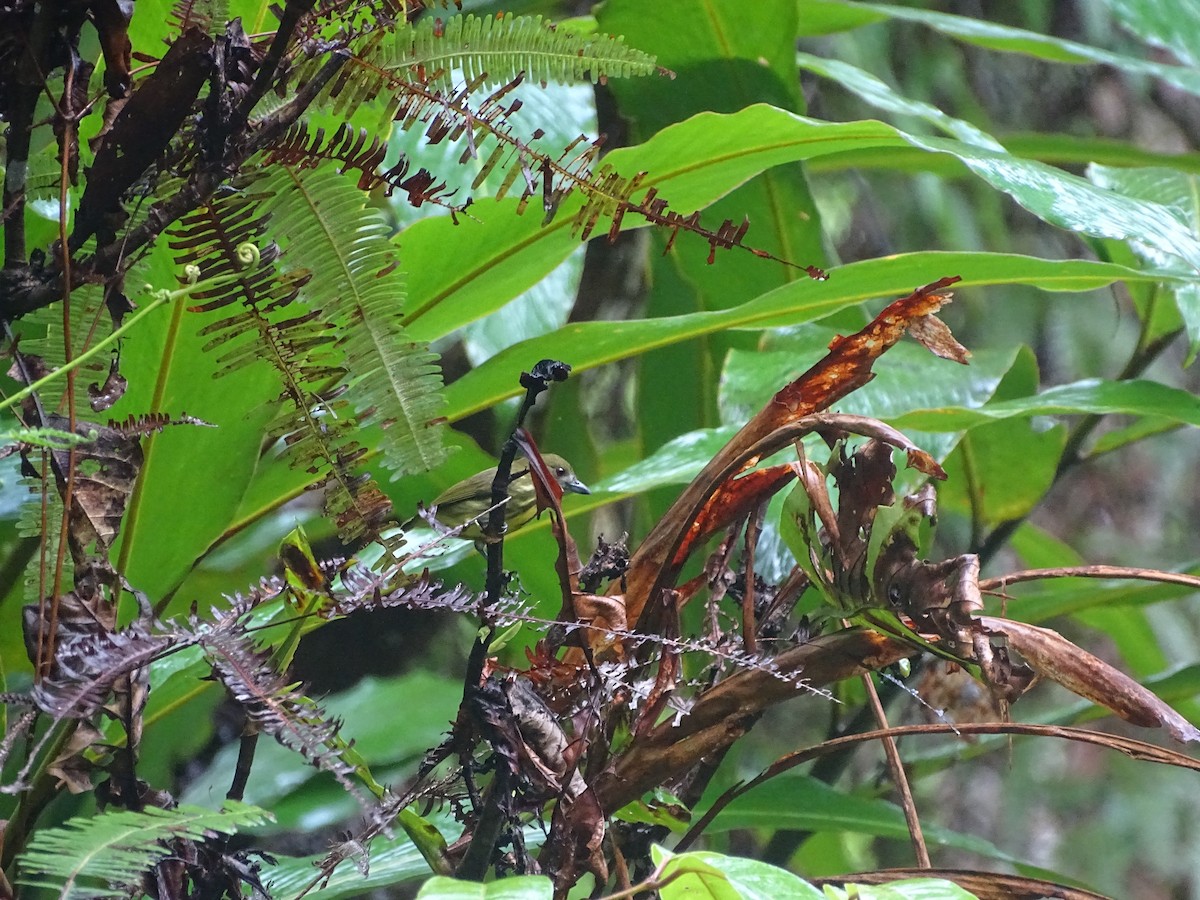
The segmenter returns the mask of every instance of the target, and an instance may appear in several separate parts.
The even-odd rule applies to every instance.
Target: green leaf
[[[1138,199],[1160,203],[1174,209],[1189,226],[1194,234],[1200,233],[1200,176],[1166,168],[1148,168],[1120,169],[1092,164],[1087,170],[1088,178],[1105,189]],[[1165,288],[1170,290],[1188,333],[1190,349],[1185,365],[1190,365],[1200,348],[1200,286],[1193,283],[1181,283]],[[1142,255],[1154,268],[1175,273],[1191,274],[1180,258],[1142,247]]]
[[[1151,381],[1135,380],[1117,382],[1089,379],[1070,384],[1054,387],[1033,396],[998,402],[974,409],[948,408],[937,410],[916,411],[894,418],[891,423],[902,429],[912,428],[930,431],[956,431],[970,428],[980,424],[1012,418],[1049,415],[1112,414],[1157,416],[1192,425],[1200,425],[1200,398],[1188,392]]]
[[[284,241],[290,260],[311,270],[312,278],[301,295],[338,326],[339,338],[352,379],[348,392],[360,414],[370,414],[382,427],[381,449],[390,468],[397,474],[424,471],[439,464],[444,457],[440,427],[434,424],[443,405],[440,371],[427,347],[407,334],[400,321],[405,292],[388,223],[379,210],[365,206],[365,195],[347,177],[328,166],[301,172],[280,164],[264,188],[271,197],[265,206]]]
[[[463,217],[457,225],[446,216],[426,218],[410,226],[400,236],[407,276],[408,295],[403,322],[413,339],[431,341],[495,311],[548,275],[580,245],[569,231],[569,217],[559,216],[547,227],[535,215],[516,215],[517,201],[484,199],[471,205],[471,217]]]
[[[266,869],[263,879],[272,897],[295,897],[315,882],[321,884],[303,895],[316,900],[339,900],[343,898],[357,898],[374,889],[410,883],[429,876],[429,867],[419,851],[407,837],[401,836],[391,839],[382,836],[372,842],[368,873],[357,866],[365,862],[360,856],[343,862],[335,870],[327,882],[322,880],[320,874],[314,866],[325,858],[325,854],[303,857],[279,857],[279,864]]]
[[[1200,268],[1200,244],[1172,210],[1160,205],[1126,198],[1100,189],[1081,178],[1046,165],[993,150],[943,138],[916,136],[875,121],[827,123],[761,104],[725,116],[706,112],[665,130],[638,147],[610,155],[608,161],[624,172],[656,169],[651,160],[662,159],[688,160],[699,157],[691,170],[675,176],[661,174],[654,184],[676,209],[704,208],[722,183],[738,184],[768,167],[868,148],[916,147],[930,153],[952,155],[992,187],[1003,192],[1048,223],[1098,237],[1135,240],[1181,257]]]
[[[1016,28],[977,18],[953,15],[925,9],[866,3],[855,5],[891,18],[919,23],[957,40],[994,50],[1018,53],[1053,62],[1076,64],[1093,64],[1108,65],[1129,73],[1156,77],[1186,92],[1200,95],[1200,72],[1193,68],[1167,65],[1112,52],[1061,38]]]
[[[835,0],[799,0],[799,24],[797,35],[801,37],[816,36],[838,33],[881,21],[884,17],[879,13]]]
[[[985,526],[1025,515],[1041,502],[1055,476],[1066,436],[1066,426],[1046,427],[1045,421],[1032,419],[1022,421],[1007,420],[977,426],[963,434],[953,453],[942,463],[948,478],[938,489],[939,511],[955,510],[969,516],[974,538],[981,538]],[[1012,367],[1006,373],[993,398],[994,402],[1026,397],[1036,392],[1039,376],[1037,362],[1029,348],[1021,348]]]
[[[1200,9],[1190,0],[1102,0],[1122,24],[1152,46],[1168,50],[1193,67],[1200,65]]]
[[[752,791],[736,799],[717,816],[710,829],[718,831],[740,828],[793,829],[811,831],[847,831],[905,840],[909,834],[903,811],[896,805],[881,799],[844,793],[813,777],[789,774],[771,779],[768,789]],[[997,859],[1012,860],[1010,856],[986,840],[924,822],[923,829],[929,841],[943,846],[954,847]]]
[[[731,309],[693,313],[671,317],[623,322],[575,322],[549,335],[518,344],[471,371],[446,388],[448,418],[453,422],[519,393],[518,376],[535,360],[548,357],[563,359],[578,372],[730,327],[756,329],[793,325],[818,319],[872,298],[905,295],[916,286],[950,274],[963,275],[962,287],[993,284],[1033,284],[1045,290],[1077,291],[1098,288],[1118,280],[1151,281],[1157,276],[1134,269],[1082,260],[1053,261],[1018,255],[970,253],[913,253],[854,263],[831,270],[827,281],[805,281],[788,284]]]
[[[185,576],[197,559],[229,525],[258,466],[264,431],[277,412],[280,378],[268,364],[243,367],[218,380],[212,376],[221,363],[203,349],[207,339],[198,334],[202,325],[216,317],[191,313],[181,304],[172,307],[169,315],[154,317],[122,344],[122,367],[129,380],[129,389],[108,414],[119,420],[130,414],[163,413],[174,416],[186,413],[218,427],[173,427],[143,439],[144,462],[128,507],[120,541],[118,567],[134,586],[153,599],[162,596]],[[161,286],[174,283],[177,270],[165,240],[156,243],[143,264],[128,277]],[[197,473],[211,471],[214,460],[221,460],[220,478],[196,478]]]
[[[777,900],[784,897],[802,900],[820,900],[825,896],[819,889],[786,870],[755,860],[702,851],[674,855],[659,846],[653,846],[652,857],[661,874],[659,879],[663,884],[660,893],[663,900]]]
[[[675,83],[659,82],[617,83],[612,86],[622,118],[630,121],[633,137],[642,139],[704,111],[731,112],[757,102],[799,112],[805,111],[795,59],[794,35],[799,21],[795,0],[760,0],[751,4],[710,4],[700,16],[693,0],[662,0],[649,5],[639,0],[610,0],[597,11],[603,27],[656,54],[676,75]],[[746,252],[724,253],[719,266],[709,265],[695,238],[676,239],[660,228],[650,236],[645,317],[659,317],[733,307],[788,282],[808,278],[799,268],[768,264]],[[713,375],[730,346],[750,347],[750,336],[716,333],[684,346],[661,347],[645,354],[637,368],[637,434],[645,447],[658,447],[680,432],[717,424]],[[821,266],[827,265],[827,254],[818,211],[801,166],[769,168],[710,204],[704,215],[711,228],[724,221],[753,223],[749,244],[783,259]],[[660,386],[665,378],[695,383],[684,404]],[[674,167],[675,161],[666,157],[648,168],[650,173]]]
[[[427,748],[437,744],[453,719],[462,691],[449,679],[421,670],[393,678],[364,678],[352,688],[321,700],[327,715],[342,721],[343,736],[354,741],[354,749],[373,769],[400,764],[414,765]],[[355,811],[355,802],[340,787],[318,797],[312,793],[320,773],[297,754],[274,742],[260,742],[255,759],[254,773],[246,788],[246,800],[277,810],[277,828],[316,827],[317,823],[332,824]],[[230,774],[238,756],[235,743],[219,750],[207,769],[193,780],[183,798],[190,803],[225,791]],[[397,729],[389,718],[378,714],[383,709],[406,709],[404,729]],[[279,805],[290,798],[286,810]]]
[[[902,96],[883,81],[866,71],[839,60],[821,58],[802,52],[796,55],[800,67],[837,83],[874,107],[897,114],[916,117],[933,125],[950,136],[963,142],[999,152],[1007,152],[995,138],[968,122],[949,115],[933,105]]]
[[[417,900],[549,900],[553,895],[553,886],[550,878],[543,876],[519,876],[503,879],[486,884],[437,876],[425,883],[417,895]]]
[[[212,832],[232,835],[240,828],[255,825],[270,818],[270,812],[235,801],[226,801],[224,810],[214,811],[192,806],[182,806],[169,810],[148,807],[139,813],[125,810],[102,813],[92,817],[69,820],[63,827],[36,831],[27,850],[19,857],[20,883],[58,890],[61,897],[124,897],[128,892],[125,886],[138,884],[145,871],[174,852],[166,842],[176,839],[202,840]]]

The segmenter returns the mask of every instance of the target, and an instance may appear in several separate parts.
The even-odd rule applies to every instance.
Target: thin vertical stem
[[[930,859],[908,780],[894,739],[889,735],[885,735],[881,738],[896,787],[901,797],[902,806],[913,845],[918,867],[927,869],[932,867]],[[870,673],[866,673],[861,676],[871,708],[881,729],[889,728],[884,708],[880,700]]]

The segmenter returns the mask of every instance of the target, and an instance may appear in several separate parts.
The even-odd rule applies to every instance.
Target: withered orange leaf
[[[665,587],[673,586],[679,572],[680,548],[708,500],[728,478],[780,447],[771,445],[769,438],[805,417],[820,412],[872,379],[874,361],[896,343],[915,322],[925,335],[937,332],[930,340],[939,350],[947,350],[953,339],[941,334],[928,320],[951,298],[943,289],[961,280],[960,276],[946,276],[888,305],[872,322],[853,335],[834,338],[825,357],[780,391],[716,454],[658,522],[633,556],[627,578],[627,614],[631,622],[640,622],[644,611]],[[909,464],[934,477],[945,478],[941,468],[929,455],[913,448],[909,450]],[[761,445],[761,455],[750,452]]]
[[[757,505],[771,496],[796,475],[790,463],[753,471],[738,478],[727,481],[710,497],[691,526],[676,554],[675,563],[680,566],[696,547],[717,532],[750,513]]]

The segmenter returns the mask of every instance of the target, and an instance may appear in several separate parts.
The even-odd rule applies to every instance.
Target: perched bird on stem
[[[448,528],[456,528],[470,521],[457,535],[463,539],[481,542],[485,540],[483,529],[487,520],[485,513],[492,507],[492,486],[498,470],[493,467],[461,481],[442,492],[434,502],[436,520]],[[506,532],[512,532],[530,521],[537,512],[535,487],[527,458],[519,456],[513,461],[508,489],[509,499],[505,505],[505,520]],[[542,458],[563,491],[590,495],[590,490],[580,481],[567,461],[557,454],[543,454]]]

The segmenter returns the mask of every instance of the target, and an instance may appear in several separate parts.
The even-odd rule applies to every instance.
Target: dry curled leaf
[[[992,616],[979,616],[975,621],[986,634],[1003,637],[1011,649],[1022,656],[1037,673],[1060,684],[1078,695],[1109,709],[1122,718],[1142,727],[1166,729],[1176,740],[1186,743],[1200,740],[1200,731],[1150,691],[1128,676],[1081,648],[1053,630]]]

